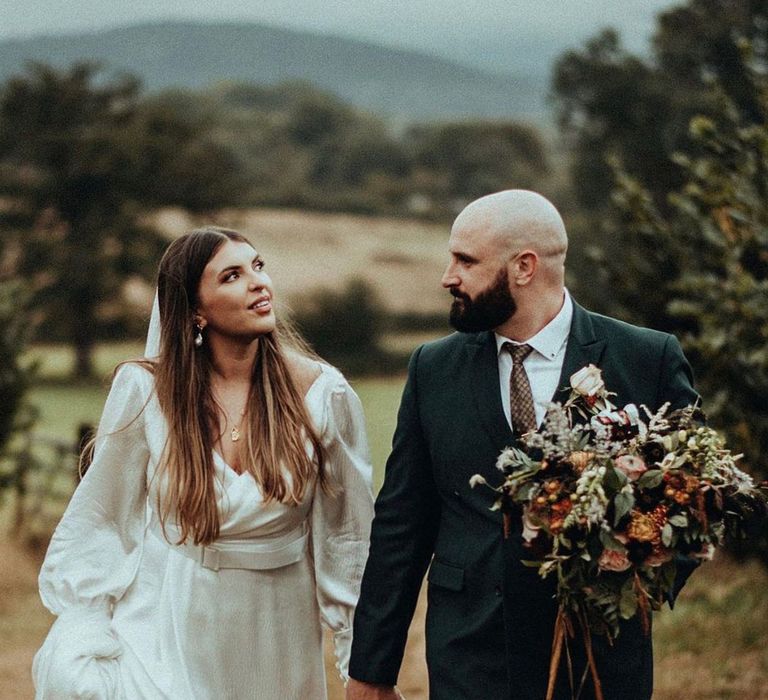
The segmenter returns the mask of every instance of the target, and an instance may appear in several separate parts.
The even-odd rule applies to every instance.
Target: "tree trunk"
[[[72,337],[75,353],[75,361],[74,374],[77,379],[90,379],[94,376],[92,356],[95,343],[93,333],[95,308],[91,301],[93,295],[89,290],[84,294],[80,294],[75,297],[77,301],[73,303],[73,308],[78,309],[72,319]]]
[[[75,364],[74,373],[76,378],[81,379],[89,379],[93,377],[93,365],[92,358],[93,344],[90,338],[86,339],[80,338],[75,338]]]

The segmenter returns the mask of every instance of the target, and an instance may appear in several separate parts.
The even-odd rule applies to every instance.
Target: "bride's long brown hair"
[[[161,466],[166,485],[159,512],[164,527],[170,515],[178,528],[181,542],[191,538],[195,544],[208,544],[218,537],[220,524],[214,485],[213,449],[217,438],[214,427],[219,425],[218,408],[211,390],[211,359],[206,343],[200,349],[194,345],[194,315],[197,309],[199,285],[205,266],[227,240],[250,243],[243,235],[228,229],[208,227],[190,232],[171,243],[161,260],[158,276],[158,292],[161,327],[160,353],[153,367],[158,401],[170,428]],[[251,473],[259,484],[265,500],[298,504],[316,477],[325,487],[324,450],[288,364],[287,351],[311,356],[305,345],[286,324],[280,323],[275,331],[259,337],[247,405],[242,458],[243,469]],[[307,439],[314,449],[308,453]]]

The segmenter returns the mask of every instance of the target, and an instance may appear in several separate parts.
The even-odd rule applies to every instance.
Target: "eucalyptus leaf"
[[[631,493],[619,492],[614,499],[615,512],[614,519],[614,525],[617,525],[622,518],[631,510],[635,503],[635,498]]]
[[[629,619],[635,615],[638,605],[637,596],[632,587],[623,587],[619,604],[619,610],[620,616],[624,619]]]
[[[673,537],[673,531],[672,526],[668,521],[664,526],[662,530],[661,535],[662,542],[666,547],[670,547],[672,543]]]
[[[525,501],[529,500],[532,492],[537,486],[536,482],[531,481],[520,486],[520,487],[515,495],[515,501]]]
[[[661,483],[663,476],[663,471],[656,469],[645,472],[637,481],[639,488],[655,488]]]
[[[626,551],[626,547],[608,532],[601,529],[599,537],[604,548],[608,550],[623,552]]]
[[[620,472],[613,468],[608,467],[603,478],[603,486],[611,491],[616,492],[620,491],[623,486],[626,482],[626,477]],[[623,482],[621,477],[624,477]]]
[[[685,513],[681,513],[670,517],[668,520],[673,526],[677,527],[684,528],[688,526],[688,519]]]

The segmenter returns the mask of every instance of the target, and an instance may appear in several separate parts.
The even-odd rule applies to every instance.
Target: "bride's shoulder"
[[[319,359],[306,356],[294,351],[287,352],[288,368],[300,394],[304,397],[314,385],[318,383],[328,384],[330,386],[345,382],[343,375],[334,367]]]
[[[134,387],[141,393],[146,393],[152,390],[154,386],[154,374],[155,366],[153,362],[145,360],[131,360],[122,363],[117,366],[113,374],[112,383],[113,388],[123,388]]]
[[[302,354],[293,350],[289,350],[286,354],[287,365],[292,379],[301,395],[304,395],[320,376],[323,372],[323,367],[320,361]]]

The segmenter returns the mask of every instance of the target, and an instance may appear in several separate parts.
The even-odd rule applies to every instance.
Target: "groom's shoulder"
[[[468,346],[474,345],[482,343],[485,334],[481,333],[468,333],[454,332],[449,335],[427,342],[418,347],[413,355],[418,359],[419,363],[444,362],[454,357],[463,357],[465,350]]]
[[[612,317],[582,309],[589,319],[597,336],[601,336],[610,340],[656,347],[663,347],[668,341],[670,334],[662,331],[637,325]]]

